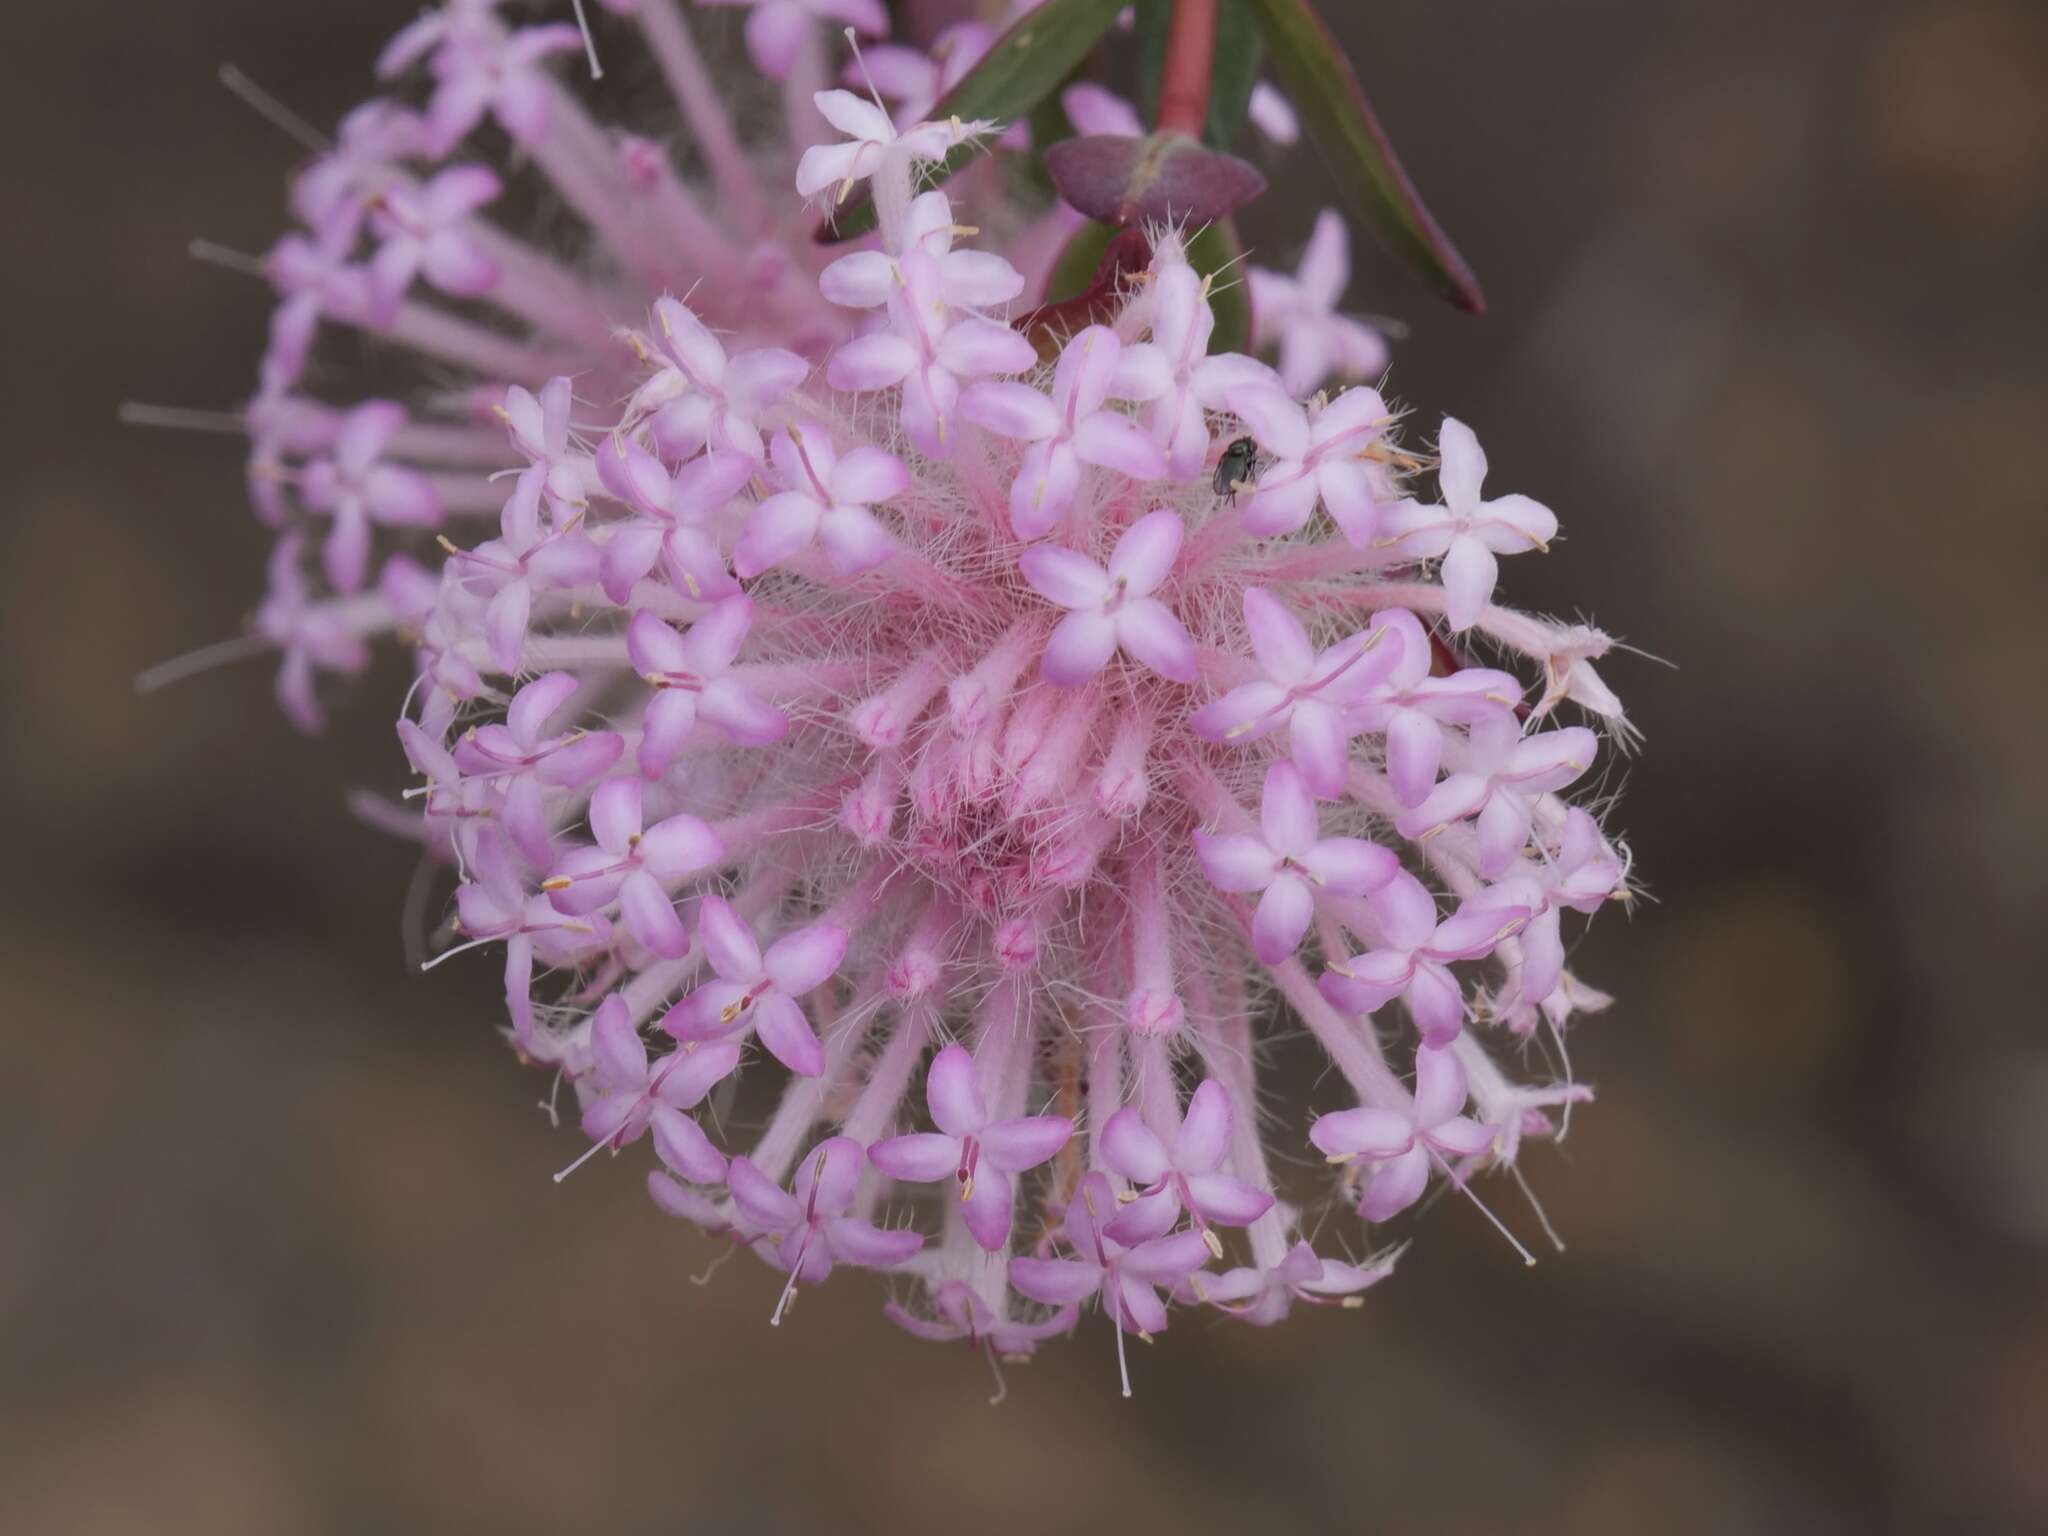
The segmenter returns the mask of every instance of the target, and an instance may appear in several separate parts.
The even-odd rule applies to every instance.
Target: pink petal
[[[1424,1129],[1432,1128],[1458,1114],[1465,1107],[1468,1081],[1453,1049],[1424,1047],[1415,1052],[1415,1122]]]
[[[892,333],[878,332],[843,343],[827,362],[827,381],[836,391],[857,392],[884,388],[900,382],[918,366],[918,353],[911,343]]]
[[[1199,661],[1194,643],[1176,615],[1165,604],[1149,597],[1125,602],[1109,622],[1116,642],[1136,661],[1172,681],[1192,684],[1199,676]],[[1089,616],[1078,613],[1069,616],[1066,625]]]
[[[960,1164],[961,1148],[958,1139],[949,1135],[921,1133],[901,1136],[874,1144],[868,1150],[869,1161],[887,1177],[911,1183],[930,1183],[952,1178]]]
[[[849,940],[848,930],[833,923],[818,922],[783,936],[769,948],[763,961],[763,970],[779,991],[790,997],[802,996],[819,986],[835,972],[844,956]]]
[[[921,1250],[925,1240],[922,1234],[909,1230],[882,1229],[868,1222],[849,1218],[840,1218],[829,1223],[824,1232],[835,1256],[843,1262],[871,1269],[891,1269],[905,1262]]]
[[[706,895],[699,906],[697,939],[715,973],[724,980],[749,986],[762,977],[762,957],[750,930],[726,900],[718,895]]]
[[[1246,533],[1259,537],[1277,537],[1297,531],[1305,524],[1317,504],[1319,493],[1316,478],[1298,462],[1284,462],[1268,470],[1261,478],[1242,515],[1242,525]]]
[[[893,537],[864,507],[853,505],[835,505],[826,511],[818,525],[818,541],[835,571],[842,576],[851,576],[878,566],[889,558],[896,546]]]
[[[1118,645],[1118,625],[1101,611],[1072,612],[1057,626],[1048,640],[1041,664],[1041,672],[1047,682],[1060,687],[1076,686],[1094,676],[1108,661]]]
[[[688,953],[688,934],[670,899],[653,876],[643,869],[634,871],[626,876],[618,891],[622,919],[636,940],[652,953],[672,960]]]
[[[1516,794],[1496,791],[1481,812],[1477,821],[1480,873],[1490,880],[1504,875],[1526,846],[1530,832],[1530,818],[1527,806]]]
[[[1348,838],[1322,839],[1299,858],[1308,871],[1330,889],[1345,895],[1366,895],[1386,885],[1400,869],[1399,860],[1391,850],[1369,840]]]
[[[1495,1139],[1494,1129],[1462,1116],[1445,1119],[1424,1132],[1426,1140],[1440,1151],[1453,1156],[1485,1156],[1493,1150]]]
[[[741,1047],[736,1041],[725,1040],[709,1042],[685,1049],[664,1061],[656,1096],[659,1101],[674,1108],[687,1110],[698,1104],[709,1091],[736,1068],[741,1058]]]
[[[1191,1096],[1180,1128],[1175,1138],[1172,1157],[1174,1165],[1184,1173],[1207,1173],[1219,1167],[1228,1150],[1232,1120],[1232,1108],[1228,1091],[1218,1078],[1204,1079]]]
[[[1093,1265],[1070,1260],[1052,1260],[1017,1258],[1011,1260],[1008,1270],[1009,1283],[1020,1293],[1029,1299],[1056,1306],[1077,1303],[1095,1294],[1101,1285],[1104,1272]]]
[[[785,1231],[802,1221],[802,1209],[794,1197],[770,1181],[744,1156],[732,1158],[727,1175],[727,1188],[741,1215],[753,1226],[767,1232]]]
[[[1233,1177],[1219,1174],[1199,1174],[1188,1176],[1190,1201],[1206,1220],[1221,1225],[1246,1226],[1259,1219],[1274,1203],[1274,1196]]]
[[[1114,1113],[1103,1125],[1097,1151],[1100,1158],[1109,1168],[1140,1186],[1149,1186],[1164,1178],[1170,1168],[1170,1158],[1166,1148],[1145,1122],[1135,1106],[1125,1106]]]
[[[1307,414],[1299,404],[1278,389],[1258,384],[1249,384],[1230,392],[1227,403],[1264,450],[1283,461],[1301,460],[1307,453],[1312,442]]]
[[[822,1047],[798,1004],[793,999],[778,992],[771,992],[761,998],[754,1007],[756,1035],[772,1055],[799,1076],[816,1077],[822,1074],[825,1064]]]
[[[782,711],[758,698],[743,686],[729,679],[719,679],[708,685],[701,695],[699,710],[705,720],[721,728],[737,743],[749,746],[764,746],[780,741],[787,734],[789,723]]]
[[[644,1042],[633,1024],[625,999],[616,993],[607,997],[593,1016],[591,1034],[592,1060],[602,1082],[611,1088],[637,1091],[647,1078],[648,1060]]]
[[[1074,1129],[1072,1121],[1061,1116],[1037,1116],[1002,1121],[985,1127],[980,1136],[984,1162],[1009,1173],[1021,1172],[1037,1166],[1056,1155],[1071,1139]]]
[[[1462,1031],[1465,1013],[1464,997],[1458,982],[1444,966],[1430,961],[1417,965],[1405,995],[1410,1016],[1426,1045],[1445,1046]]]
[[[1189,1230],[1141,1243],[1124,1256],[1120,1268],[1125,1275],[1156,1284],[1172,1284],[1205,1265],[1210,1256],[1205,1238],[1200,1232]]]
[[[553,672],[538,677],[519,690],[508,707],[506,723],[514,738],[529,751],[542,740],[549,720],[578,689],[579,681],[573,673]]]
[[[819,292],[830,303],[849,308],[878,308],[886,303],[896,284],[893,260],[885,251],[876,250],[855,253],[832,262],[819,275]]]
[[[1263,891],[1275,877],[1277,862],[1274,852],[1261,838],[1237,834],[1214,834],[1198,828],[1193,834],[1197,855],[1205,876],[1218,889],[1230,892]]]
[[[1426,1152],[1418,1145],[1379,1167],[1369,1180],[1359,1207],[1359,1213],[1369,1222],[1383,1222],[1411,1206],[1421,1196],[1428,1182],[1429,1164]]]
[[[970,1233],[985,1251],[1000,1252],[1006,1248],[1011,1226],[1015,1200],[1014,1186],[1007,1174],[997,1168],[985,1165],[977,1171],[963,1203],[963,1218]]]
[[[1162,507],[1137,520],[1120,537],[1107,564],[1106,572],[1109,583],[1122,581],[1130,594],[1140,596],[1154,592],[1170,575],[1184,538],[1184,525],[1177,513]]]
[[[1485,504],[1483,517],[1475,522],[1473,532],[1498,554],[1516,554],[1546,547],[1558,534],[1558,519],[1548,508],[1526,496],[1508,495]]]
[[[672,883],[718,862],[725,853],[720,839],[705,823],[693,816],[682,814],[665,819],[642,833],[638,852],[646,867],[662,882]]]
[[[1282,873],[1267,887],[1255,910],[1252,929],[1253,951],[1262,964],[1273,965],[1283,962],[1294,953],[1314,916],[1314,896],[1306,881],[1293,873]]]
[[[1018,538],[1027,540],[1043,537],[1058,525],[1072,504],[1080,486],[1082,466],[1071,445],[1061,439],[1034,443],[1021,458],[1009,495],[1011,526]]]
[[[1445,596],[1445,616],[1453,632],[1461,632],[1476,623],[1490,603],[1497,580],[1497,559],[1482,541],[1468,534],[1458,534],[1451,539],[1440,568],[1440,576]]]
[[[831,496],[835,501],[868,506],[888,500],[902,493],[911,482],[908,468],[893,455],[866,444],[853,449],[838,461],[828,479]]]
[[[972,1056],[964,1047],[952,1043],[935,1054],[927,1076],[926,1098],[934,1123],[948,1135],[956,1138],[979,1134],[985,1125],[986,1113]]]
[[[814,27],[813,19],[798,5],[764,2],[753,7],[747,19],[744,34],[749,55],[764,76],[779,81],[787,79]]]
[[[1202,708],[1190,720],[1190,726],[1199,737],[1212,742],[1236,742],[1257,739],[1290,717],[1285,690],[1272,683],[1257,682],[1240,686]]]
[[[1272,764],[1265,777],[1261,810],[1261,829],[1265,842],[1276,856],[1291,857],[1305,853],[1316,841],[1319,829],[1316,803],[1303,783],[1300,773],[1290,761],[1281,760]]]
[[[1040,392],[1023,384],[1008,382],[982,382],[971,385],[960,394],[959,411],[963,417],[1002,437],[1027,441],[1049,439],[1059,432],[1061,424],[1059,414],[1052,403]]]
[[[1029,585],[1042,596],[1060,607],[1077,610],[1099,605],[1110,589],[1110,579],[1100,567],[1074,551],[1051,545],[1038,545],[1024,550],[1019,557],[1019,570]]]
[[[1316,654],[1302,625],[1283,603],[1261,587],[1248,587],[1243,594],[1243,613],[1255,655],[1262,670],[1273,683],[1291,688],[1306,681],[1316,664]]]
[[[1408,1117],[1391,1110],[1378,1108],[1355,1108],[1318,1117],[1309,1128],[1309,1140],[1329,1157],[1363,1157],[1377,1159],[1397,1156],[1409,1149],[1414,1141],[1414,1125]]]
[[[1307,792],[1323,799],[1335,799],[1343,794],[1349,763],[1349,733],[1339,712],[1314,698],[1298,701],[1289,714],[1291,756]]]
[[[1436,722],[1416,709],[1396,709],[1389,717],[1385,732],[1386,767],[1389,781],[1403,806],[1416,807],[1428,796],[1434,783],[1441,756],[1442,732]]]
[[[733,556],[734,569],[740,577],[750,579],[794,557],[813,542],[823,508],[813,498],[798,492],[784,492],[759,503],[750,514]]]
[[[1009,326],[976,317],[955,320],[938,343],[939,363],[950,373],[965,377],[1022,372],[1032,367],[1038,358],[1032,343]]]
[[[1136,421],[1117,413],[1105,410],[1082,419],[1077,425],[1072,439],[1075,453],[1084,462],[1113,470],[1133,480],[1147,481],[1159,479],[1168,472],[1165,451]]]
[[[1446,507],[1467,516],[1475,516],[1481,507],[1481,489],[1487,470],[1486,456],[1471,428],[1449,416],[1444,419],[1438,442],[1440,458],[1439,487]]]
[[[728,1171],[727,1161],[692,1118],[664,1104],[657,1104],[650,1113],[649,1122],[656,1153],[663,1163],[680,1177],[695,1183],[712,1184],[724,1180]]]

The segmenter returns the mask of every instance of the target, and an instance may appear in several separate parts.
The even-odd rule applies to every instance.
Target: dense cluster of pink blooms
[[[1297,273],[1252,271],[1259,340],[1279,361],[1211,351],[1215,294],[1175,230],[1151,230],[1151,263],[1100,321],[1052,338],[1017,325],[1079,217],[1013,206],[993,156],[933,188],[931,163],[1008,125],[923,118],[991,37],[970,23],[926,51],[883,43],[866,65],[900,110],[833,83],[839,26],[885,32],[876,0],[755,0],[743,36],[788,126],[743,136],[675,0],[609,0],[608,48],[645,45],[681,110],[674,143],[598,123],[566,78],[583,46],[573,25],[516,26],[493,0],[450,0],[396,37],[377,66],[393,93],[357,109],[291,189],[299,227],[262,264],[281,299],[246,424],[255,507],[280,533],[257,629],[280,652],[283,707],[315,728],[317,674],[359,670],[374,636],[408,639],[419,667],[399,728],[419,834],[456,873],[449,943],[500,950],[512,1044],[571,1090],[591,1152],[641,1146],[656,1205],[754,1252],[788,1277],[774,1314],[841,1264],[898,1276],[887,1314],[912,1333],[1014,1358],[1098,1306],[1122,1336],[1165,1330],[1171,1306],[1210,1307],[1265,1325],[1298,1303],[1354,1302],[1392,1266],[1383,1235],[1327,1219],[1350,1206],[1373,1227],[1518,1156],[1588,1093],[1561,1065],[1566,1021],[1607,1001],[1565,970],[1565,919],[1626,895],[1627,856],[1567,789],[1588,783],[1626,721],[1593,667],[1607,638],[1498,605],[1498,560],[1548,549],[1558,520],[1529,497],[1493,494],[1474,432],[1445,418],[1429,452],[1402,446],[1377,332],[1336,312],[1349,272],[1343,224],[1326,214]],[[412,399],[333,403],[319,339],[349,328],[426,360]],[[1344,1105],[1318,1116],[1259,1087],[1262,1043],[1304,1029],[1334,1066]],[[536,179],[587,232],[579,249],[552,255],[489,217],[513,170]],[[876,234],[839,247],[814,240],[820,214],[862,195],[878,210]],[[1131,110],[1094,85],[1069,88],[1074,118],[1134,125]],[[733,1096],[739,1074],[781,1084],[751,1121]],[[1266,94],[1255,116],[1286,138],[1285,104]]]

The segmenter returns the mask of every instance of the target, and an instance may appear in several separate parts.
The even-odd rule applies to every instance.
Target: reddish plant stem
[[[1199,140],[1203,134],[1208,112],[1217,28],[1217,0],[1174,0],[1167,38],[1160,85],[1157,130],[1162,133],[1176,133]]]

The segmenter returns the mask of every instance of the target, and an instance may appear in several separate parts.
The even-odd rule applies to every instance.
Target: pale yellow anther
[[[746,1004],[743,999],[731,1002],[723,1007],[720,1014],[720,1024],[730,1024],[744,1011]]]
[[[437,544],[449,555],[460,556],[463,552],[446,534],[437,534],[436,539]]]
[[[961,1181],[960,1192],[960,1197],[963,1203],[970,1200],[975,1186],[971,1176]]]
[[[570,888],[573,882],[569,877],[553,876],[542,881],[540,889],[544,892],[556,892]]]
[[[1219,1237],[1213,1228],[1203,1227],[1202,1234],[1206,1245],[1214,1257],[1220,1261],[1224,1256],[1224,1247]]]
[[[1342,1297],[1339,1304],[1343,1309],[1350,1310],[1362,1309],[1365,1304],[1365,1300],[1362,1296],[1354,1295]]]

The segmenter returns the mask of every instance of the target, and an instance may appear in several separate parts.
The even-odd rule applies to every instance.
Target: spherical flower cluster
[[[1332,310],[1347,275],[1342,226],[1328,215],[1298,277],[1257,276],[1282,366],[1212,349],[1216,290],[1173,228],[1147,230],[1148,259],[1092,321],[1060,331],[1027,321],[1072,211],[1017,212],[990,158],[936,187],[932,164],[1003,124],[920,120],[989,36],[875,54],[902,111],[829,83],[826,16],[881,34],[888,18],[871,0],[758,0],[744,30],[753,59],[786,93],[787,142],[740,134],[673,0],[604,0],[639,29],[688,126],[681,150],[594,120],[554,63],[579,46],[574,27],[512,25],[491,0],[451,0],[395,38],[378,67],[397,93],[357,109],[292,190],[301,225],[262,264],[281,299],[247,426],[255,505],[281,531],[258,630],[284,656],[278,691],[296,720],[317,725],[316,673],[359,669],[373,636],[407,636],[419,668],[399,726],[419,835],[454,871],[450,946],[501,950],[511,1043],[573,1094],[590,1154],[648,1144],[646,1183],[658,1207],[751,1250],[786,1277],[773,1316],[842,1265],[896,1276],[888,1315],[912,1333],[1012,1359],[1099,1308],[1117,1333],[1155,1337],[1181,1306],[1272,1324],[1297,1303],[1352,1303],[1392,1267],[1383,1237],[1323,1220],[1334,1201],[1376,1226],[1557,1134],[1582,1085],[1509,1077],[1527,1042],[1606,1000],[1566,972],[1564,919],[1626,895],[1627,857],[1568,791],[1598,770],[1603,739],[1625,721],[1593,667],[1607,640],[1497,605],[1498,560],[1548,548],[1558,520],[1526,496],[1485,496],[1486,458],[1470,428],[1447,418],[1425,456],[1376,387],[1384,344]],[[410,401],[319,402],[315,344],[347,327],[424,358],[435,385]],[[554,256],[486,217],[509,175],[472,146],[502,138],[588,232],[583,249]],[[1344,1103],[1318,1118],[1260,1088],[1262,1042],[1302,1028],[1335,1067]],[[819,216],[870,199],[877,233],[841,247],[813,239]],[[750,1121],[734,1082],[774,1082],[780,1097]]]

